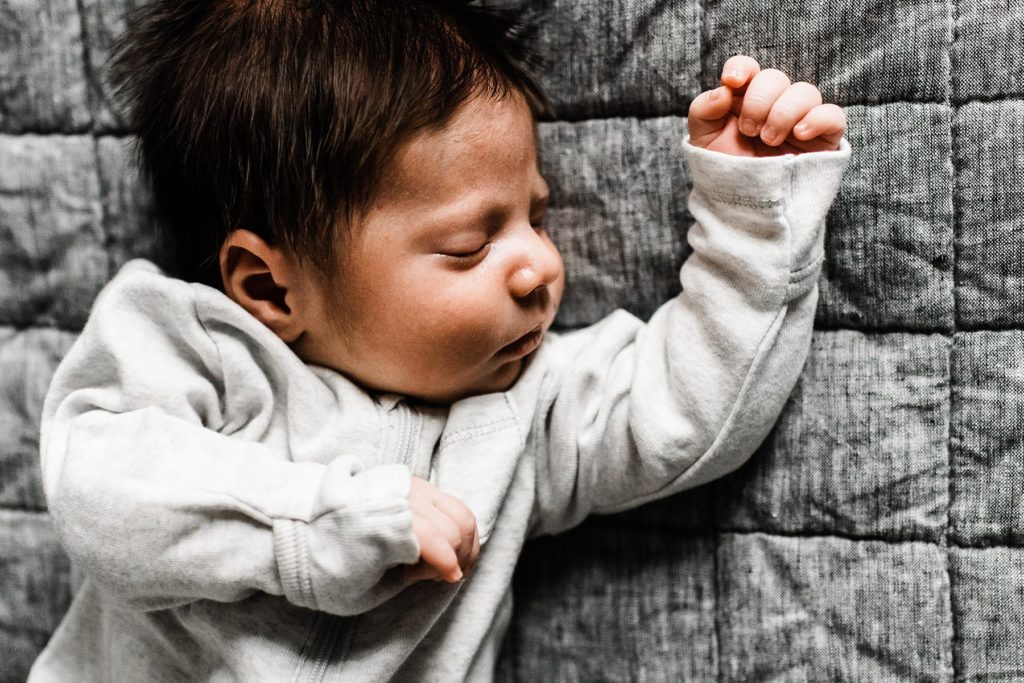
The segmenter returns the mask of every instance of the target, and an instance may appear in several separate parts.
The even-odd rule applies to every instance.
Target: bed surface
[[[549,227],[565,259],[568,289],[557,324],[564,329],[587,325],[620,306],[644,318],[679,290],[678,269],[686,256],[688,169],[680,147],[690,100],[715,85],[724,59],[739,52],[819,86],[825,98],[846,107],[853,158],[830,218],[812,354],[779,423],[748,465],[720,482],[623,514],[593,518],[573,532],[528,544],[516,575],[516,615],[499,665],[499,680],[1024,680],[1024,57],[1024,4],[1015,0],[703,0],[518,0],[536,15],[531,29],[549,63],[541,75],[557,114],[540,126],[543,171],[554,192]],[[149,200],[130,162],[131,131],[125,129],[104,79],[104,64],[128,0],[10,0],[0,3],[0,572],[0,681],[19,681],[56,627],[71,600],[72,570],[50,527],[38,472],[38,419],[49,378],[83,325],[95,294],[127,258],[153,254]]]

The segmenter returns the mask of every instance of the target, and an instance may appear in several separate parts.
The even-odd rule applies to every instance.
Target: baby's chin
[[[488,377],[469,381],[437,391],[425,390],[421,387],[410,387],[410,391],[395,391],[422,403],[440,406],[447,406],[464,399],[486,394],[503,392],[512,388],[524,370],[528,361],[535,354],[531,353],[527,356],[501,365]]]

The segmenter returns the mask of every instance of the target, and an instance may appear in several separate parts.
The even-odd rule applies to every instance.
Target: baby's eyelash
[[[491,242],[486,242],[477,249],[471,252],[453,253],[444,253],[443,255],[454,259],[463,260],[469,260],[480,256],[489,246]]]

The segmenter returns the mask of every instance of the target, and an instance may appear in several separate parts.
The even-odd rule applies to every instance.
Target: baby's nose
[[[526,298],[542,287],[547,287],[554,283],[560,276],[562,271],[562,263],[561,258],[556,249],[548,242],[537,236],[535,246],[514,270],[510,279],[510,289],[513,295],[518,298]]]

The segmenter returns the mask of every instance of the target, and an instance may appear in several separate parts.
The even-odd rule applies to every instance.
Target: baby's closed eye
[[[440,254],[451,258],[464,259],[474,258],[483,255],[490,245],[490,242],[485,242],[476,247],[444,248],[439,251]]]

